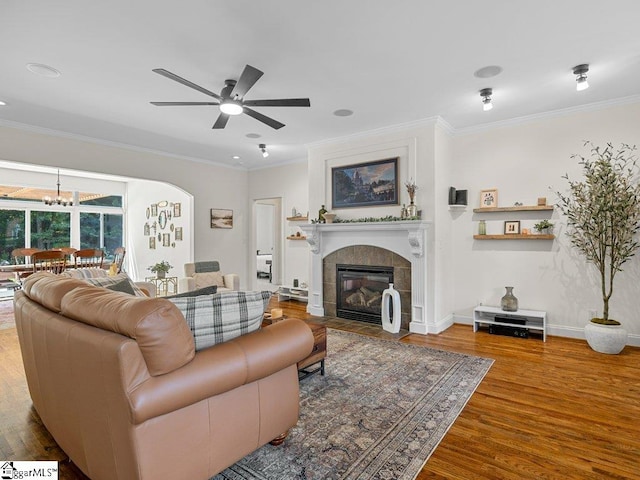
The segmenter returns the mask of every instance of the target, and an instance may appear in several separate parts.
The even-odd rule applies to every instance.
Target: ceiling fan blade
[[[286,125],[251,109],[245,106],[243,110],[244,113],[261,122],[275,129],[280,129]]]
[[[246,65],[231,94],[232,99],[234,96],[243,97],[252,87],[263,74],[263,72],[249,65]]]
[[[158,106],[219,106],[219,102],[149,102],[152,104]]]
[[[294,99],[278,99],[256,100],[248,100],[243,102],[243,105],[247,106],[251,106],[284,107],[310,107],[310,100],[307,98],[298,98]]]
[[[220,100],[220,96],[219,95],[204,88],[164,69],[153,69],[153,73],[154,72],[184,85],[205,94],[217,99]]]
[[[217,119],[212,128],[213,129],[224,129],[228,121],[229,117],[229,115],[221,112]]]

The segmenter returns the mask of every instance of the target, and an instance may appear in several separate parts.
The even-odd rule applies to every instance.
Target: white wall
[[[588,140],[600,145],[610,142],[617,144],[621,142],[640,145],[640,103],[594,111],[569,114],[457,136],[454,140],[454,163],[453,176],[457,188],[469,190],[469,209],[453,221],[453,241],[455,282],[454,310],[461,318],[470,316],[472,307],[480,301],[489,305],[498,305],[507,285],[513,286],[520,307],[547,311],[552,334],[581,337],[590,310],[603,311],[595,268],[574,252],[564,234],[566,223],[555,210],[551,219],[556,225],[554,241],[473,241],[472,236],[476,232],[479,218],[487,218],[487,233],[501,233],[504,220],[523,220],[523,227],[531,226],[541,216],[529,213],[498,214],[494,217],[473,213],[472,209],[478,206],[479,190],[497,187],[499,206],[512,206],[516,201],[528,205],[535,204],[538,197],[546,197],[549,205],[558,201],[552,190],[566,190],[566,182],[560,177],[566,173],[575,178],[580,178],[581,172],[576,160],[569,158],[573,153],[588,154],[582,142]],[[610,316],[623,322],[628,331],[640,339],[640,298],[637,279],[640,272],[640,257],[636,256],[624,267],[625,271],[618,274],[610,307]]]
[[[168,261],[173,267],[167,275],[180,278],[184,276],[184,264],[190,262],[193,257],[192,197],[181,190],[177,188],[162,182],[138,181],[132,181],[128,183],[127,208],[127,224],[128,234],[127,254],[125,258],[130,257],[127,271],[132,278],[139,280],[156,275],[147,268],[163,260]],[[155,204],[162,201],[166,201],[170,204],[181,203],[181,215],[168,221],[164,229],[159,226],[155,229],[150,229],[152,236],[156,231],[155,249],[149,249],[149,236],[144,236],[144,227],[145,223],[152,225],[155,217],[145,215],[153,202]],[[171,239],[171,245],[167,247],[157,238],[158,234],[169,234]],[[175,227],[181,227],[183,240],[175,241]]]
[[[261,199],[280,198],[282,205],[280,216],[281,220],[280,231],[275,233],[282,241],[283,256],[280,268],[283,273],[280,279],[275,278],[274,282],[291,285],[295,277],[301,282],[308,282],[309,276],[309,247],[306,242],[286,240],[286,236],[296,229],[295,223],[286,221],[286,217],[290,217],[293,208],[305,215],[309,209],[308,204],[308,194],[309,180],[306,161],[269,168],[249,171],[249,196],[250,202]]]
[[[253,268],[253,262],[248,262],[247,253],[249,248],[247,171],[201,163],[180,158],[86,141],[80,139],[50,135],[38,132],[0,126],[0,159],[22,163],[55,166],[83,171],[120,175],[136,178],[154,180],[175,185],[193,196],[193,222],[194,261],[218,259],[224,272],[239,273],[241,278],[241,288],[246,288],[246,283]],[[230,229],[210,229],[210,208],[233,209],[234,227]]]

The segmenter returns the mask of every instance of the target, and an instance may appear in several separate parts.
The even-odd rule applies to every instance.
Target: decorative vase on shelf
[[[486,235],[486,221],[484,220],[480,220],[479,225],[479,229],[478,234],[481,235]]]
[[[156,274],[156,278],[160,279],[164,279],[166,276],[166,272],[164,271],[157,271]]]
[[[328,212],[327,211],[325,208],[325,204],[321,205],[321,209],[319,211],[318,218],[318,222],[321,223],[325,223],[325,221],[324,214]]]
[[[407,217],[411,218],[412,217],[416,217],[417,215],[417,211],[418,211],[417,207],[414,203],[413,197],[406,209],[407,211]]]
[[[513,312],[518,310],[518,300],[513,294],[513,287],[507,285],[506,290],[506,294],[502,297],[501,302],[501,306],[502,310],[507,311]]]

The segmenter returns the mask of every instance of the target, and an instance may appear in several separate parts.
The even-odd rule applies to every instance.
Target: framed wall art
[[[163,233],[162,236],[162,246],[168,247],[171,245],[171,241],[170,234],[168,233]]]
[[[233,210],[225,209],[213,209],[213,207],[210,211],[210,222],[211,228],[222,228],[229,229],[233,228]]]
[[[156,240],[155,236],[151,236],[153,237],[149,237],[149,249],[156,249]]]
[[[332,209],[358,207],[386,205],[399,205],[398,182],[398,157],[381,160],[332,168],[331,178],[332,186]]]
[[[176,227],[175,230],[174,235],[175,233],[175,240],[178,241],[182,241],[183,239],[183,231],[182,227]]]
[[[485,190],[481,190],[480,195],[480,208],[493,208],[498,206],[498,189],[487,189]]]
[[[514,234],[520,234],[520,221],[505,221],[504,224],[504,233],[505,235]]]
[[[181,203],[174,203],[173,206],[173,217],[181,217]]]

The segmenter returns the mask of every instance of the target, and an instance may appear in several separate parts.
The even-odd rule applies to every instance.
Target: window
[[[71,245],[71,216],[69,212],[46,211],[31,211],[31,227],[30,244],[31,248],[48,249],[59,247],[66,247]]]
[[[123,216],[120,214],[96,213],[92,213],[80,212],[80,248],[103,248],[107,258],[112,258],[115,248],[123,246]]]
[[[25,246],[25,212],[20,210],[0,210],[0,264],[11,264],[11,251],[16,248],[21,248]]]

